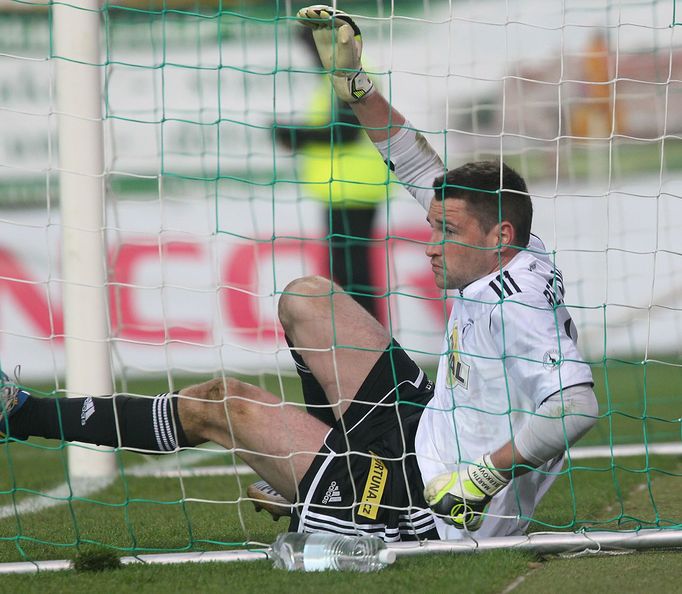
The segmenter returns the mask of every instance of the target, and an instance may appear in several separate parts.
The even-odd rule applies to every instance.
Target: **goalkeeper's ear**
[[[503,221],[497,224],[498,230],[497,236],[500,243],[500,247],[513,247],[516,240],[516,230],[510,221]]]
[[[503,220],[492,227],[488,235],[490,242],[490,247],[495,246],[502,250],[509,248],[518,248],[515,244],[516,236],[515,228],[511,222],[507,220]]]

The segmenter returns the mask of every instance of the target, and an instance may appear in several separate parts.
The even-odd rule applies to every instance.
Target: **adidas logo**
[[[83,403],[81,414],[81,425],[84,426],[89,418],[94,414],[95,410],[95,406],[93,401],[91,397],[87,397]]]
[[[325,495],[322,500],[322,504],[334,503],[338,503],[342,501],[341,493],[336,481],[332,481],[327,490]]]

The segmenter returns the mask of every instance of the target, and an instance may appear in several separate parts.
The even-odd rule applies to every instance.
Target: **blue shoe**
[[[4,372],[0,371],[0,439],[7,437],[10,432],[8,424],[9,418],[19,410],[27,400],[29,394],[18,387],[15,383],[11,382],[9,378]],[[21,437],[13,436],[19,439],[25,439],[25,437]]]

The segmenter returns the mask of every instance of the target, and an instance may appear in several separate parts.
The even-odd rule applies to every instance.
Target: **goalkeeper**
[[[361,41],[358,28],[348,16],[319,5],[299,11],[301,21],[313,29],[316,44],[340,99],[348,101],[377,147],[426,211],[432,237],[425,250],[438,288],[455,290],[435,383],[429,380],[384,327],[338,286],[321,277],[305,277],[288,284],[279,302],[279,315],[301,378],[306,402],[315,403],[323,396],[335,418],[330,425],[258,387],[230,378],[221,378],[151,398],[125,396],[69,398],[37,398],[5,378],[0,383],[0,432],[17,439],[36,436],[130,448],[147,453],[167,452],[212,441],[235,452],[288,501],[294,503],[291,530],[373,534],[389,541],[430,538],[458,539],[466,535],[501,536],[523,534],[538,502],[561,469],[563,452],[593,426],[597,413],[590,369],[578,353],[576,329],[565,306],[562,274],[551,264],[539,239],[531,236],[532,206],[524,180],[513,170],[496,162],[470,163],[447,172],[431,147],[374,88],[360,67]]]
[[[457,538],[457,529],[480,530],[482,535],[519,534],[561,468],[564,450],[586,433],[596,420],[597,404],[592,388],[591,372],[576,350],[577,331],[563,303],[564,285],[561,273],[553,267],[540,240],[530,234],[533,207],[524,182],[511,168],[490,162],[468,164],[448,173],[432,147],[381,94],[361,68],[362,39],[360,29],[349,16],[328,6],[316,5],[298,11],[302,24],[312,29],[318,52],[339,99],[348,103],[391,169],[427,212],[433,233],[427,251],[438,288],[458,290],[448,324],[433,398],[419,420],[415,438],[415,451],[427,502],[442,519],[436,523],[441,538]],[[470,246],[488,248],[487,252]]]

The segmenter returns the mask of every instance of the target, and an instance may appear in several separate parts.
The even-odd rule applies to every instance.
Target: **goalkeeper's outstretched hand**
[[[298,10],[297,17],[302,24],[312,29],[315,44],[324,68],[330,72],[333,85],[339,99],[348,103],[354,103],[369,95],[374,89],[373,84],[364,71],[361,64],[362,40],[360,30],[353,20],[345,13],[325,5],[313,5]]]
[[[459,529],[466,529],[470,531],[478,530],[483,522],[485,511],[493,496],[501,490],[509,483],[509,479],[504,477],[495,469],[490,461],[490,456],[486,455],[460,472],[455,472],[440,474],[428,482],[424,491],[425,500],[432,510],[447,523]]]

